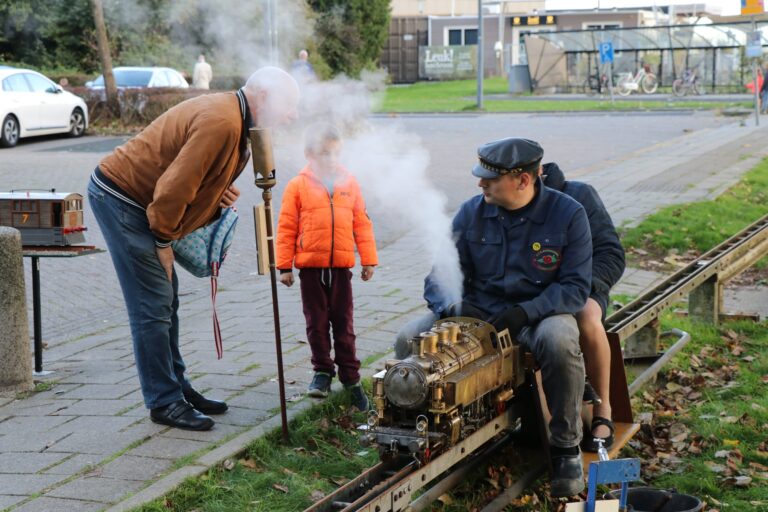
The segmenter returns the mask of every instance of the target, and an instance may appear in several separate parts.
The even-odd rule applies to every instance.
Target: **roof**
[[[750,21],[739,23],[682,25],[625,28],[544,32],[539,32],[530,35],[542,38],[559,47],[567,53],[590,52],[597,52],[601,42],[612,41],[615,49],[623,51],[645,50],[736,48],[746,45],[747,33],[752,30]],[[768,44],[768,22],[757,21],[757,28],[762,34],[763,45]]]
[[[13,191],[9,192],[0,192],[0,200],[59,200],[80,199],[84,198],[81,194],[68,192],[49,192],[37,191]]]

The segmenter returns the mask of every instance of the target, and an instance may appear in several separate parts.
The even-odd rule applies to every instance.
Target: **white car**
[[[117,88],[152,88],[159,87],[182,88],[188,88],[189,84],[179,72],[173,69],[164,67],[115,67],[113,70]],[[99,75],[95,80],[86,82],[86,87],[94,89],[104,89],[104,80],[103,75]]]
[[[31,70],[1,66],[0,71],[0,135],[0,147],[14,147],[20,138],[59,133],[67,133],[75,138],[83,135],[88,126],[88,109],[83,99],[66,91],[52,81],[41,74]]]

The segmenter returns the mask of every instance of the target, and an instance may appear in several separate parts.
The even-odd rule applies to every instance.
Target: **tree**
[[[374,67],[377,61],[388,34],[390,13],[388,0],[308,0],[309,5],[319,16],[316,26],[316,32],[320,41],[318,49],[323,58],[335,73],[344,73],[357,78],[363,69]]]
[[[96,31],[99,54],[102,66],[106,95],[106,101],[108,110],[115,115],[119,115],[119,106],[116,86],[112,66],[109,42],[107,36],[101,0],[91,0]]]

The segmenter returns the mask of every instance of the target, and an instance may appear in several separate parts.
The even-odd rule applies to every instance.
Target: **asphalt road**
[[[658,113],[510,114],[482,114],[373,116],[365,144],[349,144],[358,153],[364,153],[378,177],[386,173],[384,180],[370,181],[370,173],[360,181],[376,188],[365,192],[370,196],[369,213],[374,221],[379,245],[384,247],[406,233],[410,227],[398,210],[422,209],[421,198],[431,195],[443,198],[445,215],[450,215],[463,200],[477,193],[476,181],[469,172],[476,159],[476,148],[485,142],[512,136],[537,140],[545,148],[545,161],[556,161],[567,173],[575,172],[588,182],[590,169],[604,167],[606,161],[619,166],[626,155],[648,149],[686,134],[734,123],[734,119],[720,117],[710,112]],[[43,327],[45,338],[51,342],[93,332],[101,325],[111,325],[124,319],[122,300],[108,255],[98,255],[66,261],[42,261],[43,302]],[[100,159],[127,138],[87,136],[76,140],[58,137],[24,140],[15,148],[0,150],[0,190],[34,188],[85,193],[89,175]],[[233,280],[253,272],[252,249],[254,245],[250,206],[261,201],[261,191],[253,186],[251,169],[249,165],[237,183],[243,193],[238,203],[243,217],[235,243],[247,256],[227,264],[227,277]],[[276,136],[275,152],[278,171],[278,183],[274,196],[278,208],[284,185],[303,165],[303,153],[295,133]],[[87,239],[90,244],[104,246],[97,225],[86,206]],[[184,275],[181,284],[200,287],[204,285]],[[353,155],[352,161],[367,161],[359,155]],[[401,165],[409,155],[416,157]]]

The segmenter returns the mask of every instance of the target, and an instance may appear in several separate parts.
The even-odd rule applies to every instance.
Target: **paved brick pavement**
[[[251,231],[243,226],[222,277],[218,302],[224,336],[225,358],[217,361],[214,355],[207,284],[182,275],[181,340],[191,375],[198,390],[229,400],[231,411],[217,418],[216,429],[205,433],[183,432],[150,423],[141,401],[123,307],[106,254],[73,261],[43,261],[46,368],[55,372],[44,379],[52,388],[21,399],[0,398],[0,507],[16,511],[124,510],[167,491],[182,480],[239,451],[248,442],[279,424],[274,345],[268,278],[254,275]],[[567,139],[562,123],[575,122],[563,116],[415,116],[400,121],[418,132],[434,157],[429,173],[443,188],[454,208],[473,182],[465,177],[474,145],[509,133],[509,125],[553,149],[548,155],[599,189],[618,222],[635,222],[661,205],[714,195],[762,156],[763,146],[755,144],[767,131],[706,115],[699,116],[578,118],[577,125],[601,130],[590,147],[585,129]],[[395,334],[403,322],[425,311],[420,297],[422,280],[429,267],[423,240],[415,233],[402,234],[394,227],[381,231],[380,265],[373,282],[354,281],[359,357],[373,362],[389,352]],[[83,190],[88,173],[103,152],[114,146],[114,139],[84,140],[85,148],[60,139],[48,139],[40,147],[52,149],[49,157],[29,144],[0,164],[0,186],[10,188],[20,169],[34,169],[42,158],[56,158],[59,174],[26,175],[24,186],[41,186],[54,181],[57,188]],[[298,289],[279,289],[288,397],[300,397],[311,376]],[[631,269],[615,292],[634,295],[663,276]],[[455,156],[445,149],[452,143],[470,154],[456,174],[445,171],[457,166]],[[250,183],[243,183],[245,205],[259,200]],[[291,417],[312,404],[307,398],[289,404]],[[102,244],[95,223],[89,218],[91,243]],[[624,137],[614,136],[604,125],[625,126]],[[651,138],[641,132],[662,121],[666,123]],[[174,470],[181,457],[192,462]],[[758,288],[749,292],[765,298],[765,290]],[[688,124],[693,132],[680,135]],[[3,167],[13,158],[14,168]]]

